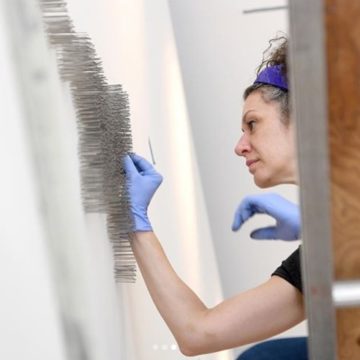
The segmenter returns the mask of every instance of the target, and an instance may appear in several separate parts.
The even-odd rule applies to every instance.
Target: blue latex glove
[[[298,205],[291,202],[279,195],[274,193],[266,193],[268,194],[263,194],[248,196],[243,199],[236,211],[232,228],[233,231],[237,231],[242,226],[244,222],[257,213],[271,215],[276,221],[276,225],[255,230],[250,235],[251,238],[256,239],[270,239],[293,240],[299,239],[301,230],[301,218]]]
[[[126,173],[127,186],[130,199],[131,211],[133,218],[133,231],[152,231],[152,227],[148,218],[147,211],[148,206],[155,192],[162,182],[163,178],[147,160],[138,155],[132,153],[132,154],[124,156],[124,169]]]

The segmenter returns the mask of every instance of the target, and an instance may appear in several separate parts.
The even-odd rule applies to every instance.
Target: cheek
[[[258,176],[264,177],[275,178],[282,175],[292,163],[293,157],[292,150],[288,143],[278,142],[275,145],[275,141],[263,148],[260,155],[261,159],[261,166],[259,166],[259,171]]]

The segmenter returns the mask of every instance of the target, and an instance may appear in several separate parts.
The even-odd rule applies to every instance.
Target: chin
[[[256,182],[255,180],[255,183],[258,187],[263,189],[268,188],[274,186],[273,184],[266,183],[260,182]]]
[[[278,185],[278,183],[276,183],[271,179],[267,177],[256,176],[255,174],[254,179],[254,181],[256,185],[260,188],[267,188]]]

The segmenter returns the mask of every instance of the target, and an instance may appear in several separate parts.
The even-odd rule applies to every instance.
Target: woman
[[[269,280],[259,286],[224,301],[213,308],[207,308],[197,296],[176,274],[165,255],[147,216],[147,208],[154,193],[162,181],[162,176],[144,159],[135,154],[125,157],[125,169],[127,176],[134,226],[132,237],[132,248],[138,264],[153,300],[163,318],[172,332],[183,354],[190,356],[223,350],[262,340],[282,332],[303,321],[305,317],[300,275],[298,250],[275,271]],[[287,43],[285,38],[282,44],[260,68],[255,83],[245,90],[242,129],[243,133],[235,148],[236,154],[244,158],[256,184],[262,188],[288,183],[297,184],[296,157],[294,138],[294,126],[289,113],[288,88],[286,77],[286,51]],[[236,212],[233,225],[234,232],[251,216],[258,212],[267,213],[277,219],[277,226],[257,230],[250,235],[255,238],[266,238],[290,240],[298,239],[300,231],[300,219],[297,206],[274,194],[245,197]]]

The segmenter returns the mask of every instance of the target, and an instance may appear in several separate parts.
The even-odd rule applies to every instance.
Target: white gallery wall
[[[1,179],[2,199],[1,214],[2,220],[1,273],[4,277],[1,303],[2,319],[0,333],[2,346],[0,350],[1,358],[17,360],[24,359],[59,359],[74,360],[117,359],[126,358],[126,347],[122,298],[117,296],[114,280],[111,247],[105,235],[104,217],[97,214],[84,215],[81,203],[76,124],[68,84],[59,81],[54,50],[49,48],[43,29],[38,2],[29,0],[25,3],[15,0],[11,2],[1,2],[2,29],[0,43],[3,103],[1,107],[2,147],[4,174]]]
[[[159,172],[163,174],[165,180],[154,198],[150,210],[150,217],[154,228],[173,266],[183,280],[193,288],[205,303],[213,307],[223,298],[205,205],[193,144],[177,51],[167,1],[122,1],[108,0],[100,3],[96,0],[83,2],[68,0],[69,13],[73,20],[77,31],[85,31],[90,35],[103,62],[103,66],[109,83],[120,83],[129,94],[134,145],[134,151],[154,161]],[[153,304],[139,273],[137,283],[133,285],[119,285],[119,296],[125,297],[124,316],[127,323],[127,360],[156,359],[180,359],[185,358],[180,352],[173,337]],[[201,359],[232,359],[231,351],[197,357]]]

